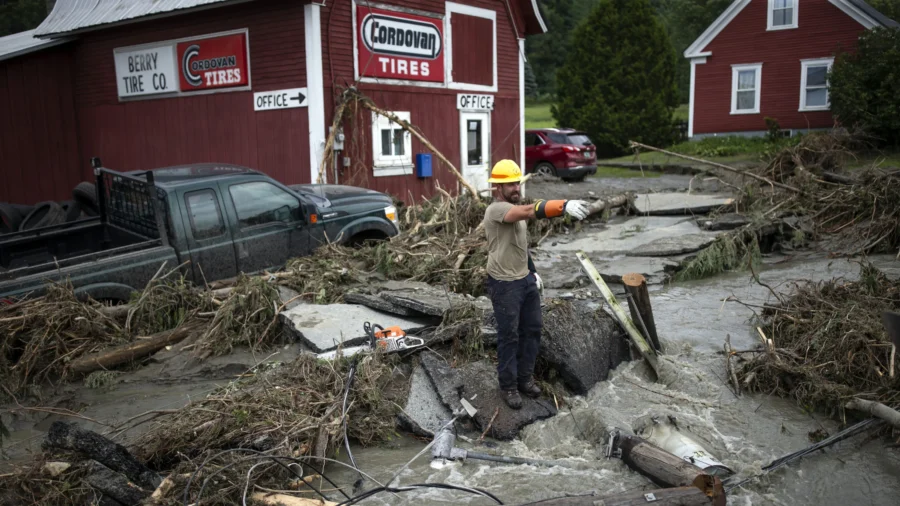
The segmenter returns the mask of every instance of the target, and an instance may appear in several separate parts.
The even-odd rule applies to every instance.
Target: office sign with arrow
[[[262,111],[304,107],[308,107],[307,94],[307,88],[297,88],[267,91],[254,93],[254,111]]]

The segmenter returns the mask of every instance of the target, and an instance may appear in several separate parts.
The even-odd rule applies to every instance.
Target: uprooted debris
[[[900,407],[900,372],[896,371],[895,355],[882,323],[882,312],[900,310],[900,282],[891,280],[869,264],[863,262],[859,281],[830,280],[825,282],[797,284],[792,295],[776,306],[766,308],[761,315],[760,335],[766,342],[763,349],[736,370],[740,384],[757,391],[793,398],[802,406],[827,408],[841,415],[845,403],[853,397],[861,397],[877,401],[895,409]]]

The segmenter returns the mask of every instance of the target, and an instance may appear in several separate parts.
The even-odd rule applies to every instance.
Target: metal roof
[[[214,7],[218,4],[233,3],[250,0],[57,0],[52,12],[35,31],[35,37],[52,37],[140,19],[148,17],[165,15],[177,11]]]
[[[883,27],[893,28],[900,27],[900,25],[896,21],[889,18],[870,5],[864,0],[848,0],[850,4],[854,5],[861,10],[867,15],[872,18]]]
[[[68,38],[49,40],[43,40],[34,37],[34,30],[27,31],[0,37],[0,61],[5,60],[67,42],[72,39]]]

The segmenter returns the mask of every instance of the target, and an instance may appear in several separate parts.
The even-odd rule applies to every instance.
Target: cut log
[[[657,367],[657,356],[655,351],[644,338],[642,334],[638,330],[629,316],[621,306],[592,263],[587,257],[584,252],[578,252],[577,256],[585,272],[603,296],[612,309],[615,315],[626,332],[655,373],[658,374]]]
[[[630,468],[647,477],[658,486],[666,488],[693,485],[698,476],[706,475],[701,468],[651,444],[637,436],[623,436],[617,444],[622,453],[622,459]]]
[[[279,493],[265,493],[259,492],[252,494],[251,498],[255,501],[268,505],[279,506],[335,506],[339,503],[318,499],[302,498]]]
[[[709,498],[701,491],[694,487],[681,487],[646,491],[635,491],[609,496],[600,497],[594,496],[584,496],[564,497],[528,503],[520,506],[645,506],[649,504],[655,506],[708,506],[712,504]]]
[[[150,491],[147,496],[161,484],[162,478],[133,457],[125,448],[94,432],[82,429],[71,423],[57,421],[52,424],[45,439],[43,446],[48,449],[53,448],[78,452],[116,472],[124,475],[137,485]]]
[[[138,338],[137,341],[86,357],[83,357],[72,362],[70,366],[70,371],[79,374],[84,374],[103,369],[108,369],[152,354],[169,345],[177,343],[186,338],[194,328],[190,326],[184,326],[177,329],[167,331],[145,338]]]
[[[887,422],[897,429],[900,429],[900,412],[897,411],[881,403],[857,398],[854,398],[845,405],[845,408],[864,412],[881,419]]]
[[[644,276],[637,273],[630,273],[623,276],[623,282],[626,292],[631,296],[629,300],[629,307],[631,311],[632,319],[636,321],[642,320],[645,327],[649,335],[647,337],[657,352],[661,351],[661,347],[657,333],[648,289]]]
[[[87,478],[87,482],[93,488],[100,491],[105,495],[124,505],[136,505],[140,503],[151,495],[151,491],[142,488],[136,484],[129,481],[126,477],[119,473],[113,471],[100,463],[92,462],[90,473]]]

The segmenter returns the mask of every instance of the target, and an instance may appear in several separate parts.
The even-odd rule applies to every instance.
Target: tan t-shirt
[[[514,205],[507,202],[494,202],[488,206],[485,215],[484,222],[488,245],[488,252],[487,272],[492,278],[502,281],[515,281],[528,276],[527,243],[527,225],[525,220],[512,223],[506,223],[502,221],[506,214]]]

